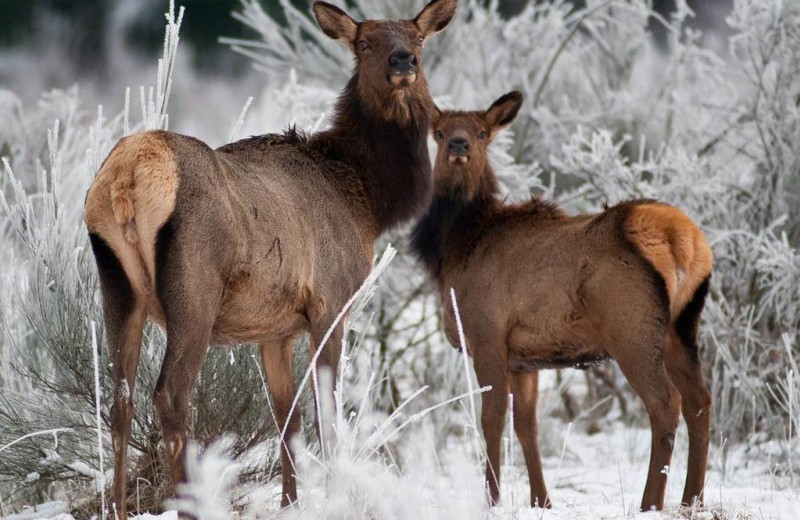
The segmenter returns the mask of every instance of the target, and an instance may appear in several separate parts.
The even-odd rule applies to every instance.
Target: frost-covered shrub
[[[531,2],[519,13],[504,19],[495,1],[461,0],[457,18],[424,52],[424,66],[436,101],[443,107],[481,108],[514,87],[526,93],[526,104],[512,128],[493,143],[493,160],[509,199],[524,199],[533,193],[557,198],[569,211],[600,211],[603,204],[635,197],[658,198],[680,206],[707,232],[716,256],[715,269],[702,327],[703,359],[714,400],[713,441],[725,445],[749,438],[777,442],[784,457],[777,471],[797,475],[800,410],[800,284],[800,53],[800,5],[780,0],[735,0],[728,22],[733,31],[727,54],[702,47],[700,35],[687,27],[692,14],[683,1],[666,25],[669,51],[656,49],[646,28],[651,14],[647,0],[590,0],[580,9],[565,1]],[[105,475],[100,473],[95,434],[91,326],[94,321],[102,344],[102,315],[94,266],[80,219],[85,189],[115,140],[133,130],[165,127],[179,18],[172,12],[165,53],[154,89],[140,93],[143,121],[133,125],[129,109],[115,116],[84,110],[77,90],[49,93],[35,109],[23,107],[12,93],[0,91],[0,155],[9,158],[0,183],[7,204],[0,216],[0,287],[2,330],[0,338],[0,507],[64,496],[97,512],[97,485],[111,479],[108,428],[104,429]],[[441,493],[440,505],[465,516],[476,510],[476,489],[448,490],[441,480],[416,488],[409,475],[438,475],[441,468],[424,466],[445,447],[465,446],[461,482],[480,482],[480,442],[467,401],[436,407],[476,385],[440,332],[439,297],[405,247],[406,230],[397,230],[378,242],[377,252],[390,242],[400,250],[360,319],[353,322],[336,415],[338,444],[331,458],[316,456],[314,427],[305,428],[311,449],[302,451],[301,472],[328,495],[305,497],[299,517],[392,515],[373,502],[378,495],[407,515],[425,518],[428,512],[409,496]],[[244,0],[236,17],[259,33],[259,41],[226,41],[251,58],[272,82],[243,127],[253,133],[280,130],[264,124],[295,123],[311,131],[326,126],[334,100],[353,66],[348,52],[322,35],[307,12],[284,0],[282,20],[271,19],[257,0]],[[203,503],[234,481],[212,479],[237,458],[239,479],[271,480],[278,451],[263,382],[253,348],[228,351],[212,351],[197,384],[190,419],[195,438],[204,443],[227,431],[235,434],[225,447],[197,453],[196,479],[202,484],[193,495]],[[165,346],[162,332],[148,326],[137,384],[130,495],[147,509],[162,496],[164,483],[150,396]],[[543,399],[539,417],[564,415],[579,422],[600,416],[612,422],[636,405],[618,372],[608,369],[585,377],[562,373],[544,391],[564,399]],[[405,17],[419,10],[423,0],[350,0],[347,9],[357,17]],[[426,409],[421,431],[373,445],[369,454],[354,448],[383,424],[395,425]],[[562,445],[552,421],[542,421],[542,450],[558,455]],[[238,493],[231,501],[256,518],[268,500],[238,503]],[[102,370],[103,422],[108,422],[109,376]],[[593,409],[592,397],[612,396],[618,405]],[[229,496],[208,504],[211,517],[227,507]],[[298,381],[307,372],[303,363],[296,363]],[[237,114],[220,114],[227,124]]]

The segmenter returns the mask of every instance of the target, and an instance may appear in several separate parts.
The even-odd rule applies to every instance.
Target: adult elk
[[[155,406],[170,460],[173,482],[182,480],[188,399],[209,345],[258,342],[280,429],[286,431],[282,451],[282,507],[297,499],[290,440],[300,426],[297,412],[288,417],[294,395],[291,352],[296,336],[310,332],[312,356],[343,305],[364,280],[370,268],[375,238],[384,230],[419,215],[428,205],[432,190],[432,173],[426,141],[433,105],[420,64],[420,51],[428,38],[446,27],[456,11],[457,0],[433,0],[412,20],[355,21],[342,10],[324,2],[315,2],[312,9],[324,34],[345,44],[355,55],[356,67],[337,103],[331,129],[307,138],[294,131],[250,138],[213,150],[197,139],[159,130],[122,138],[105,161],[86,197],[85,217],[99,273],[115,391],[111,415],[115,459],[114,496],[118,517],[126,517],[126,455],[133,413],[133,392],[144,322],[148,316],[167,330],[166,352],[154,393]],[[342,326],[337,326],[318,360],[335,373],[342,341]]]
[[[632,387],[643,400],[651,420],[652,439],[650,463],[641,509],[663,508],[666,479],[681,408],[689,430],[689,459],[683,504],[702,500],[708,447],[711,398],[703,380],[697,342],[698,321],[708,289],[713,256],[704,235],[688,217],[674,207],[649,200],[628,201],[596,214],[568,217],[554,203],[536,199],[518,205],[504,205],[486,149],[498,131],[512,122],[522,103],[522,94],[513,91],[498,100],[486,111],[445,111],[433,116],[433,130],[438,146],[434,175],[434,197],[430,209],[413,230],[412,247],[436,281],[443,300],[445,333],[454,346],[458,336],[448,294],[453,288],[462,314],[466,343],[479,383],[493,388],[483,396],[481,420],[487,446],[486,477],[492,504],[499,499],[500,446],[509,393],[513,394],[514,427],[524,452],[530,483],[531,505],[550,506],[538,450],[536,415],[539,369],[576,366],[582,368],[609,357],[615,359]]]

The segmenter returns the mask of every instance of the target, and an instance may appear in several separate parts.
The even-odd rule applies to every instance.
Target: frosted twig
[[[472,397],[477,394],[491,390],[491,386],[486,386],[461,394],[442,402],[424,409],[423,410],[412,415],[405,421],[387,435],[384,438],[381,442],[376,444],[376,446],[380,446],[384,444],[396,434],[402,430],[411,423],[423,417],[432,411],[447,405],[453,402],[456,402],[466,397]]]
[[[12,446],[24,440],[37,436],[51,434],[57,435],[58,433],[74,431],[72,428],[54,428],[56,429],[51,429],[34,432],[24,435],[5,445],[0,448],[0,453],[1,453]]]
[[[94,365],[95,403],[98,453],[99,457],[99,472],[98,483],[100,487],[101,497],[102,518],[106,518],[105,484],[104,461],[104,456],[102,441],[102,427],[100,407],[101,405],[101,394],[99,368],[98,350],[95,323],[92,319],[90,327],[91,331],[93,359]]]
[[[464,370],[470,397],[470,418],[473,424],[473,427],[476,427],[477,421],[477,417],[474,399],[473,398],[471,374],[470,375],[467,347],[459,310],[454,289],[452,287],[450,290],[451,301],[458,331],[459,341],[461,348]]]
[[[250,96],[246,101],[233,128],[229,138],[229,142],[234,142],[237,138],[242,126],[243,126],[246,115],[255,97]]]

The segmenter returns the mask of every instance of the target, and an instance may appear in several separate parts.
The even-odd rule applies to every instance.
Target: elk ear
[[[447,26],[454,16],[458,4],[458,0],[432,0],[417,16],[414,21],[420,31],[425,39],[434,34],[442,30]]]
[[[500,130],[510,125],[517,115],[521,107],[523,100],[523,96],[521,92],[517,91],[513,91],[504,95],[492,104],[485,114],[486,121],[492,129],[491,133],[494,134]]]
[[[435,104],[433,104],[433,109],[431,113],[431,119],[430,117],[431,124],[431,128],[434,128],[443,114],[442,110]]]
[[[358,23],[349,16],[346,12],[339,8],[326,2],[320,1],[315,1],[312,8],[320,27],[327,36],[333,39],[341,42],[348,46],[351,50],[354,50],[358,27]]]

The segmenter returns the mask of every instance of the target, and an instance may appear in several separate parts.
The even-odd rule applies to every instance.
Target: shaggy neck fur
[[[332,128],[313,137],[312,145],[328,157],[341,162],[353,169],[359,177],[372,204],[377,226],[381,232],[419,215],[429,203],[432,190],[432,174],[427,144],[427,136],[429,125],[429,110],[433,102],[424,84],[408,94],[396,94],[381,106],[374,100],[360,96],[359,75],[355,72],[337,102]],[[420,76],[417,81],[425,81]]]
[[[449,242],[460,235],[466,230],[475,229],[479,222],[489,217],[494,209],[500,206],[499,189],[494,173],[489,165],[481,178],[483,186],[476,190],[471,190],[468,185],[438,187],[428,211],[412,230],[411,241],[412,252],[426,265],[432,276],[438,281],[442,273],[442,267]],[[471,192],[475,193],[470,197]]]
[[[556,204],[545,200],[534,199],[522,204],[504,205],[496,178],[491,166],[487,165],[486,170],[481,177],[477,189],[472,189],[467,185],[438,187],[428,211],[416,224],[411,234],[411,247],[413,252],[425,265],[434,279],[441,285],[446,261],[455,262],[466,261],[479,241],[492,226],[510,222],[519,217],[526,219],[551,218],[561,218],[563,214]]]

